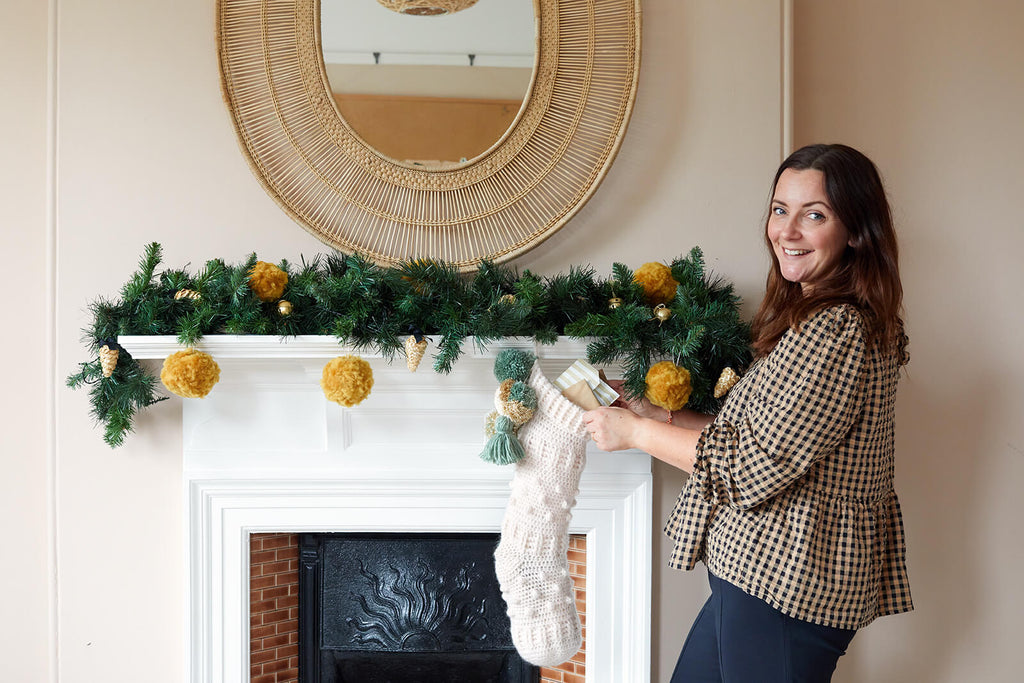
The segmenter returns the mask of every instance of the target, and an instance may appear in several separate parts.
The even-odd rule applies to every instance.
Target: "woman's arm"
[[[622,408],[604,407],[586,412],[582,418],[597,447],[606,451],[630,449],[639,449],[662,461],[688,472],[692,472],[697,444],[701,431],[714,417],[684,409],[673,413],[673,424],[640,416],[633,412]],[[668,415],[663,409],[661,414]]]

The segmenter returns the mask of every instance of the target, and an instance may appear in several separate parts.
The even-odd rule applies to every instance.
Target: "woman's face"
[[[773,196],[767,228],[767,234],[780,265],[781,274],[786,280],[800,284],[806,295],[816,283],[828,277],[837,266],[850,239],[847,229],[838,218],[830,205],[826,194],[823,173],[814,169],[802,170],[786,169],[779,178]]]

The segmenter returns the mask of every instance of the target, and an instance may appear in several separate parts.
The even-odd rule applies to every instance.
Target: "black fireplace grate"
[[[500,537],[496,534],[325,533],[300,535],[299,628],[300,683],[537,683],[540,669],[520,659],[512,643],[507,612],[494,571],[493,553]]]

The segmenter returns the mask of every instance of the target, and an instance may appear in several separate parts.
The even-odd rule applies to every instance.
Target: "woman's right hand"
[[[606,451],[617,451],[637,447],[636,439],[642,419],[630,411],[621,407],[600,407],[583,413],[583,423],[591,438],[599,449]]]
[[[666,419],[666,410],[653,405],[647,398],[643,397],[632,399],[626,397],[623,392],[623,380],[608,380],[607,384],[619,394],[619,398],[610,405],[624,408],[641,417],[663,421]]]
[[[654,405],[644,397],[637,399],[627,399],[622,392],[623,380],[610,380],[606,383],[619,393],[620,397],[610,405],[617,407],[622,407],[639,416],[661,422],[667,421],[668,413],[666,409]],[[684,407],[679,410],[673,412],[673,423],[679,426],[700,431],[715,418],[711,415],[703,414]]]

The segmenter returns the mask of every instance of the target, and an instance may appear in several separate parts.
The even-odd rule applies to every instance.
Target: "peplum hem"
[[[875,499],[832,496],[805,486],[782,495],[751,512],[717,505],[704,499],[706,473],[697,470],[680,495],[664,532],[675,542],[669,565],[676,569],[691,570],[701,560],[711,573],[792,617],[820,625],[848,629],[862,628],[878,617],[910,611],[913,607],[905,565],[905,540],[898,498],[894,489]]]

